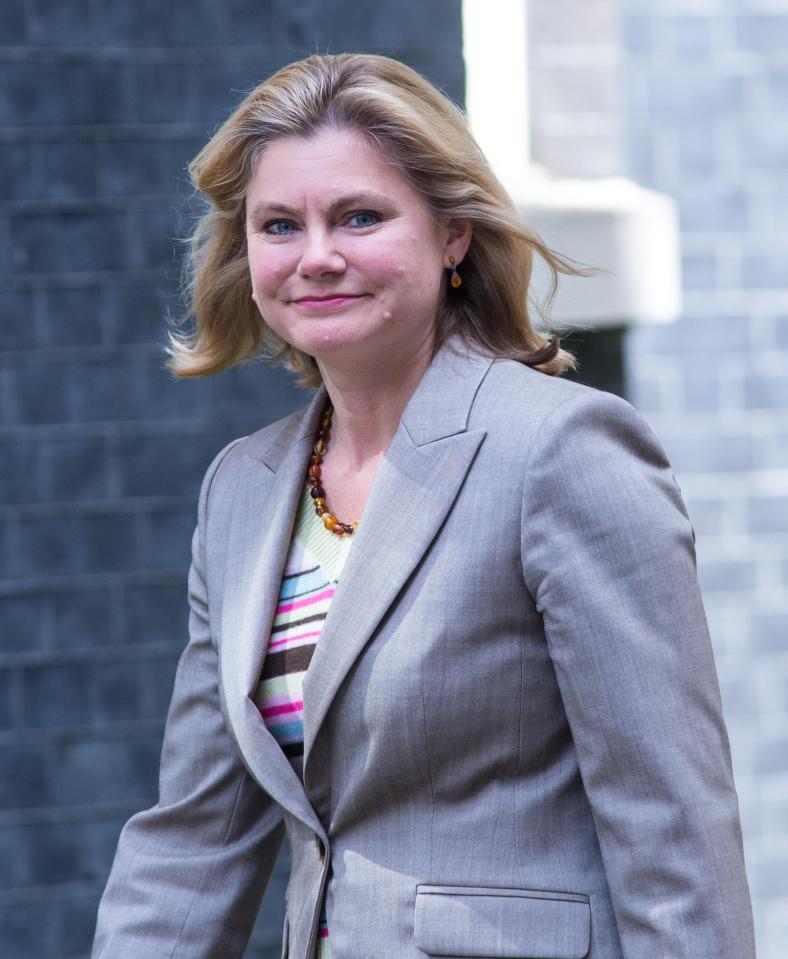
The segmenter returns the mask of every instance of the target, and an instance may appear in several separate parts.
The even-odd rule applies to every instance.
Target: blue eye
[[[351,214],[347,222],[354,226],[363,228],[371,226],[379,222],[380,218],[377,214],[371,211],[358,211],[358,212]]]
[[[276,220],[265,223],[263,229],[265,233],[277,236],[285,236],[290,234],[294,229],[294,225],[291,221],[285,220]]]

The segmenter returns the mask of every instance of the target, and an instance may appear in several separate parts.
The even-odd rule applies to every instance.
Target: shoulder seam
[[[579,405],[586,402],[596,399],[598,394],[600,396],[614,395],[601,390],[597,390],[593,393],[575,393],[565,397],[544,415],[533,435],[533,439],[524,470],[524,475],[528,473],[530,469],[532,459],[534,455],[536,447],[543,431],[548,422],[566,407],[575,404]]]

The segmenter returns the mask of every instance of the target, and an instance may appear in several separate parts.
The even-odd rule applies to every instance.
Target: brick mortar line
[[[22,746],[94,742],[100,742],[104,740],[117,741],[126,741],[138,735],[162,735],[164,730],[164,717],[108,722],[104,721],[88,724],[36,729],[28,727],[0,732],[0,746]]]
[[[91,664],[111,664],[154,660],[160,658],[167,658],[182,651],[185,641],[185,637],[176,641],[130,644],[91,646],[71,649],[38,650],[34,652],[4,653],[0,654],[0,671],[6,670]]]
[[[768,605],[760,606],[749,605],[744,613],[748,622],[753,626],[758,619],[773,617],[788,618],[788,591],[777,591],[778,595],[774,597],[774,602],[770,601]],[[710,596],[714,592],[715,605],[723,606],[724,588],[716,592],[710,590]],[[775,649],[776,653],[780,653],[788,657],[788,644],[784,650]],[[745,655],[749,656],[749,649]]]
[[[126,140],[149,140],[154,133],[158,139],[174,141],[195,138],[206,139],[217,124],[217,118],[213,116],[187,122],[143,121],[132,123],[118,123],[110,120],[105,123],[43,124],[31,124],[27,126],[0,126],[0,142],[47,143],[93,142],[97,145],[107,142]]]
[[[267,69],[273,70],[282,60],[282,46],[236,41],[207,45],[187,44],[122,46],[104,45],[99,38],[95,45],[74,45],[57,43],[4,46],[0,49],[0,64],[18,65],[28,63],[62,65],[70,63],[83,64],[117,63],[146,65],[225,64],[228,60],[238,62],[249,56],[249,64],[264,64],[267,56],[271,61]],[[457,54],[457,44],[447,43],[414,44],[410,43],[367,43],[363,48],[368,52],[396,51],[398,58],[421,53],[454,62]],[[315,51],[304,48],[303,56]]]
[[[188,564],[184,564],[183,568],[174,569],[148,570],[134,570],[118,573],[86,573],[55,576],[21,577],[17,580],[4,579],[0,581],[0,597],[17,597],[40,594],[47,595],[54,592],[76,592],[100,589],[113,589],[127,587],[171,585],[182,585],[187,575]],[[195,526],[197,519],[195,510]]]
[[[98,895],[102,892],[105,885],[106,879],[56,883],[56,885],[42,885],[22,887],[17,889],[5,889],[0,891],[0,906],[19,905],[30,903],[67,901],[75,896],[87,894]]]
[[[698,535],[698,552],[703,554],[704,560],[728,559],[726,549],[737,552],[744,558],[744,549],[755,550],[757,555],[748,554],[747,559],[751,561],[772,561],[777,557],[781,558],[784,553],[788,554],[788,545],[784,531],[780,530],[759,532],[749,529],[741,533],[722,532],[718,534],[704,533]],[[714,554],[706,556],[705,551],[713,549]],[[757,551],[768,550],[768,553]]]
[[[772,803],[777,803],[788,802],[788,773],[780,780],[763,784],[762,798]]]
[[[631,19],[635,19],[645,16],[647,20],[654,21],[663,20],[676,20],[680,21],[686,18],[688,13],[686,0],[663,0],[663,5],[659,7],[648,4],[645,13],[636,6],[627,16]],[[714,15],[718,14],[730,16],[724,3],[719,0],[706,0],[705,3],[695,3],[693,12],[697,15]],[[776,5],[778,0],[774,0],[776,6],[764,16],[772,16],[778,11],[784,15],[784,7]],[[757,13],[743,14],[736,12],[734,16],[744,16],[754,19],[759,19],[763,14]]]
[[[74,199],[49,198],[15,199],[0,201],[0,215],[6,215],[12,218],[25,218],[43,216],[77,215],[94,217],[101,214],[122,214],[130,211],[139,212],[148,210],[161,213],[163,204],[181,205],[191,197],[191,190],[187,196],[169,190],[161,193],[135,193],[131,195],[120,193],[97,193]],[[187,183],[184,171],[179,168],[171,172],[173,181]],[[184,158],[183,170],[188,159]]]
[[[0,366],[14,368],[33,366],[56,362],[103,362],[109,360],[136,358],[146,359],[164,357],[164,343],[141,342],[124,344],[95,344],[76,346],[43,346],[17,350],[0,350]]]
[[[217,435],[227,430],[233,431],[248,428],[253,431],[262,428],[265,424],[262,418],[246,421],[239,417],[228,417],[223,419],[193,418],[173,418],[163,419],[147,419],[120,421],[84,421],[38,424],[32,423],[0,428],[0,442],[20,440],[39,442],[50,440],[79,439],[116,439],[166,436],[174,434],[188,436],[208,433]]]
[[[152,496],[122,496],[80,501],[55,501],[41,504],[31,503],[0,507],[0,519],[11,519],[19,521],[38,519],[84,518],[100,516],[115,516],[144,515],[169,510],[175,507],[191,506],[198,494],[185,492],[177,494]]]
[[[154,805],[158,798],[154,795],[140,795],[135,803],[127,800],[112,802],[101,802],[94,805],[87,805],[36,807],[25,809],[0,811],[0,829],[33,825],[58,825],[70,823],[79,824],[90,822],[98,817],[110,819],[118,815],[125,818],[142,809]]]
[[[228,62],[242,62],[248,54],[249,65],[265,63],[266,56],[270,55],[272,69],[275,62],[281,62],[281,47],[272,46],[235,44],[231,43],[201,46],[186,45],[158,46],[105,46],[99,41],[95,46],[60,44],[32,44],[24,46],[3,46],[0,50],[0,66],[38,65],[65,66],[119,65],[144,66],[160,65],[164,66],[207,65],[222,65]]]
[[[705,438],[711,437],[720,440],[727,440],[738,437],[755,439],[762,438],[784,438],[785,426],[788,421],[788,410],[778,407],[772,409],[760,407],[756,409],[739,408],[727,410],[715,409],[710,411],[686,409],[666,411],[649,410],[643,414],[663,442],[667,443],[670,439]],[[682,429],[676,421],[680,417]],[[762,471],[752,468],[753,473]]]
[[[710,489],[714,497],[727,498],[732,494],[752,498],[754,493],[764,497],[783,495],[788,488],[788,469],[748,469],[739,471],[700,472],[696,471],[678,471],[676,475],[683,492],[687,495],[708,496]]]
[[[37,291],[52,289],[70,289],[92,287],[113,289],[118,286],[148,290],[152,283],[160,283],[167,267],[174,264],[163,264],[161,268],[130,268],[54,273],[32,273],[0,274],[6,291],[26,290]],[[176,297],[177,293],[163,295]]]
[[[788,857],[788,838],[781,836],[769,835],[771,836],[752,836],[750,842],[750,853],[753,854],[753,859],[757,858],[760,864],[770,864],[781,863],[784,858]],[[759,780],[782,778],[785,774],[777,774],[773,777],[760,775],[755,777]]]
[[[721,289],[710,292],[684,290],[683,295],[684,303],[699,315],[706,316],[718,315],[721,310],[727,313],[741,313],[748,315],[783,316],[788,306],[788,291],[783,287],[772,289],[745,289],[738,287]]]
[[[758,613],[767,612],[773,608],[775,599],[780,600],[785,593],[784,587],[778,586],[766,587],[755,585],[742,587],[721,586],[713,588],[709,586],[702,587],[702,595],[708,609],[712,607],[726,612],[735,614],[744,603],[749,608],[758,609]],[[749,627],[751,624],[749,616],[745,616],[742,621]],[[712,631],[713,635],[720,632],[720,628],[716,627]],[[749,651],[752,645],[748,639],[746,649]]]

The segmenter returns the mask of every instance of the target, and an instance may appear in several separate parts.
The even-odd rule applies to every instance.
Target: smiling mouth
[[[298,305],[305,306],[326,307],[334,305],[338,305],[349,301],[363,298],[367,294],[350,294],[336,293],[332,294],[315,296],[306,296],[292,301]]]

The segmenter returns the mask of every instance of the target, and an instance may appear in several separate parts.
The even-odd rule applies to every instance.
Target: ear
[[[447,261],[449,256],[453,256],[458,265],[466,255],[472,239],[472,223],[466,219],[450,219],[446,226],[446,241],[444,255]]]

